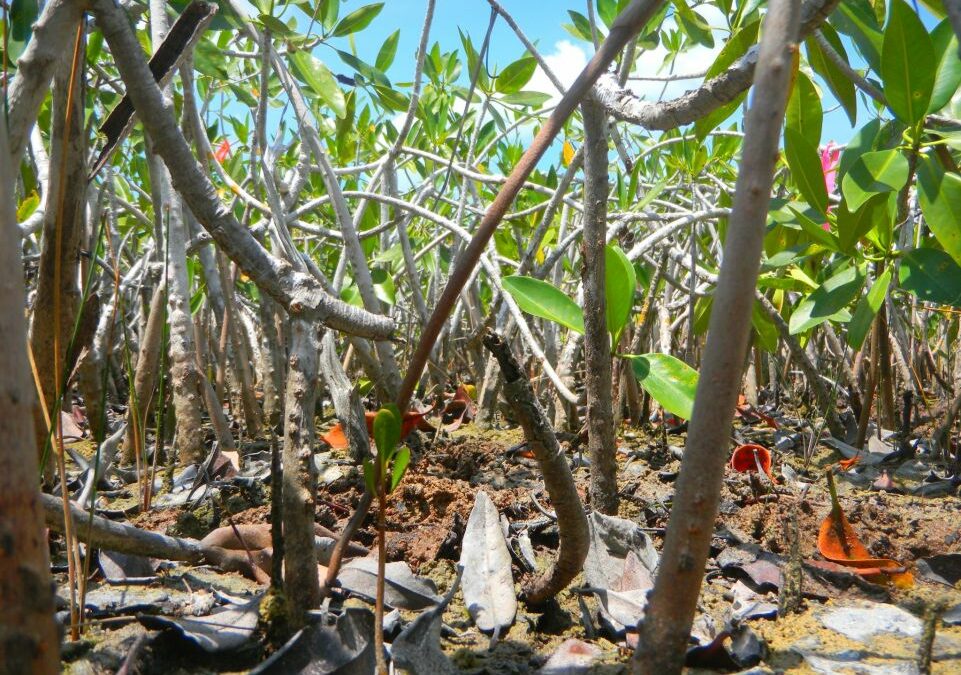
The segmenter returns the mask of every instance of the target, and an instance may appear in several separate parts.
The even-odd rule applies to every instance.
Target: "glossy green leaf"
[[[376,483],[376,469],[372,461],[368,458],[364,458],[363,463],[363,470],[365,485],[367,489],[372,495],[376,495],[378,493]]]
[[[811,143],[795,129],[785,128],[784,133],[785,156],[793,178],[805,200],[821,214],[825,216],[828,202],[827,190],[818,153],[816,146]]]
[[[333,110],[338,117],[343,117],[346,113],[346,101],[344,95],[332,73],[326,65],[308,52],[301,50],[290,52],[288,56],[296,74],[307,84],[313,92]]]
[[[899,278],[901,287],[914,294],[921,300],[927,302],[961,307],[961,266],[950,256],[941,250],[926,248],[917,248],[907,252],[901,261]]]
[[[545,103],[551,99],[550,95],[534,91],[519,91],[503,95],[500,100],[505,103],[510,104],[528,106],[536,108],[542,107]]]
[[[907,181],[909,170],[908,159],[898,149],[892,149],[866,153],[856,160],[842,179],[842,193],[849,209],[856,210],[875,194],[901,190]]]
[[[779,340],[779,335],[777,327],[760,306],[759,302],[755,301],[752,307],[751,323],[755,333],[757,344],[760,348],[768,352],[773,353],[777,351]]]
[[[295,33],[290,27],[278,18],[268,14],[260,14],[258,17],[258,21],[266,28],[270,30],[273,35],[280,37],[288,37],[294,35]]]
[[[932,41],[939,63],[928,112],[933,113],[943,108],[951,99],[961,84],[961,58],[959,58],[959,45],[958,40],[949,21],[945,18],[934,30],[931,35]]]
[[[892,275],[892,267],[887,267],[884,271],[874,282],[868,292],[859,302],[848,328],[847,337],[847,342],[855,351],[860,350],[876,315],[885,299],[890,283]]]
[[[8,17],[9,25],[9,39],[22,43],[26,43],[29,39],[31,35],[33,25],[37,18],[39,13],[39,3],[35,0],[11,0]]]
[[[883,89],[888,106],[897,117],[908,125],[914,125],[923,118],[929,108],[937,72],[938,62],[932,41],[917,14],[904,0],[890,0],[889,22],[885,28],[881,56],[881,73],[883,81]]]
[[[875,144],[881,128],[881,120],[874,118],[857,130],[842,151],[838,166],[838,180],[842,180],[844,175],[862,155],[875,149]]]
[[[361,31],[370,24],[383,8],[384,3],[376,3],[363,6],[347,15],[337,24],[332,33],[332,37],[338,37]]]
[[[791,335],[802,333],[828,320],[841,320],[837,316],[859,295],[865,279],[856,266],[851,265],[829,278],[799,303],[791,316],[789,324]]]
[[[532,315],[552,321],[580,333],[584,332],[583,314],[581,308],[564,293],[549,283],[529,277],[515,275],[503,278],[503,287],[514,299],[522,310]]]
[[[373,435],[377,449],[378,456],[385,459],[397,446],[401,439],[401,416],[395,406],[389,405],[378,410],[373,420]]]
[[[791,211],[794,212],[801,227],[813,241],[833,251],[839,251],[840,247],[837,236],[828,229],[825,229],[824,224],[815,221],[810,218],[804,213],[793,206],[790,206]]]
[[[387,71],[393,63],[396,54],[400,33],[399,29],[393,32],[384,42],[377,54],[375,61],[376,68],[381,71]]]
[[[391,480],[388,492],[393,492],[399,484],[407,470],[410,462],[410,450],[406,447],[399,448],[394,456],[391,474]]]
[[[592,41],[592,32],[590,22],[584,15],[576,11],[568,10],[568,14],[572,20],[572,24],[566,24],[562,26],[574,37],[588,41]]]
[[[695,42],[709,48],[714,48],[714,41],[711,29],[709,25],[703,17],[692,9],[686,0],[674,0],[675,16],[682,30]]]
[[[856,124],[857,114],[857,101],[855,87],[852,81],[831,59],[826,56],[818,43],[813,37],[809,37],[806,41],[808,60],[813,70],[822,78],[843,108],[852,126]],[[848,56],[841,40],[830,25],[826,23],[820,27],[822,34],[831,45],[843,62],[849,63]]]
[[[882,193],[876,197],[876,204],[871,216],[874,223],[864,236],[880,251],[890,252],[894,241],[893,231],[897,208],[897,200],[898,194],[894,192]]]
[[[936,157],[925,155],[920,158],[917,170],[918,178],[917,182],[919,202],[927,225],[948,254],[961,265],[961,177],[952,172],[946,172]]]
[[[837,234],[841,252],[848,254],[853,254],[859,241],[888,218],[887,202],[888,194],[876,194],[868,199],[862,206],[852,213],[849,209],[847,201],[842,202],[836,211]]]
[[[378,99],[385,108],[397,112],[402,112],[406,111],[410,103],[410,99],[402,93],[390,87],[385,86],[375,85],[374,88],[377,93]]]
[[[881,54],[883,35],[869,0],[846,0],[837,6],[837,10],[832,16],[833,25],[852,39],[863,57],[868,63],[873,71],[879,72],[881,67]]]
[[[512,63],[505,67],[497,77],[495,81],[495,88],[499,93],[506,94],[514,93],[520,91],[527,83],[531,78],[536,68],[537,64],[536,60],[530,56],[525,56]]]
[[[375,268],[371,270],[371,275],[374,286],[375,295],[382,301],[392,306],[396,303],[396,293],[394,281],[390,274],[384,268]]]
[[[636,276],[634,268],[621,248],[615,245],[606,245],[605,250],[606,319],[608,330],[612,336],[612,345],[616,345],[617,338],[629,320],[633,306],[636,286]]]
[[[794,130],[816,148],[820,143],[822,128],[823,113],[820,96],[813,83],[807,75],[799,71],[787,106],[785,122],[786,127]]]
[[[698,372],[680,360],[668,354],[650,353],[643,355],[625,355],[631,362],[632,369],[640,385],[667,411],[684,419],[690,419],[692,415],[698,380]]]

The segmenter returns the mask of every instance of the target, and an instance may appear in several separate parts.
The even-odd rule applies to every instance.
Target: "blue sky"
[[[570,35],[562,26],[570,21],[568,9],[586,13],[586,0],[574,2],[539,2],[535,0],[500,0],[564,82],[571,83],[593,52],[593,46]],[[355,37],[352,45],[347,38],[334,39],[332,46],[355,53],[366,62],[372,63],[385,39],[399,28],[400,37],[395,60],[388,73],[394,83],[405,83],[412,79],[414,60],[427,0],[386,0],[382,11],[369,26]],[[439,41],[443,51],[462,49],[458,29],[470,34],[476,49],[481,45],[489,21],[490,7],[486,0],[437,0],[429,44]],[[827,88],[818,81],[825,113],[821,142],[834,141],[843,145],[852,136],[854,128]],[[498,17],[491,39],[489,67],[495,71],[519,58],[524,52],[523,46],[503,19]],[[715,31],[715,49],[701,47],[682,53],[675,62],[674,73],[689,73],[702,71],[710,65],[727,37],[725,32]],[[639,73],[666,74],[666,69],[661,69],[666,51],[661,49],[639,54]],[[314,53],[329,65],[334,72],[350,75],[352,71],[331,49],[320,45]],[[726,28],[726,22],[720,11],[708,4],[696,8],[713,28]],[[631,87],[648,100],[657,100],[662,93],[662,83],[635,83]],[[545,75],[538,70],[525,89],[552,94],[556,93]],[[688,80],[670,84],[663,98],[673,98],[698,85],[701,80]],[[873,106],[864,107],[865,96],[859,93],[858,128],[874,116]],[[344,16],[372,0],[340,0],[340,17]],[[849,57],[855,69],[865,65],[850,42],[844,38]],[[923,7],[921,17],[930,30],[936,22]],[[460,76],[466,86],[468,78],[465,67]]]
[[[571,81],[593,52],[593,46],[571,36],[561,25],[570,22],[567,10],[572,9],[586,14],[585,2],[540,2],[529,0],[501,0],[503,4],[564,80]],[[372,63],[385,39],[397,28],[401,31],[395,63],[388,73],[393,82],[409,82],[426,4],[425,0],[387,0],[382,11],[366,30],[359,34],[354,44],[358,57]],[[481,44],[489,21],[490,7],[485,0],[438,0],[431,32],[431,43],[439,41],[443,50],[461,49],[458,28],[471,35],[476,48]],[[489,60],[491,69],[509,64],[523,54],[523,46],[503,19],[499,16],[492,35]],[[825,115],[822,141],[834,140],[843,143],[850,137],[853,131],[847,116],[839,109],[828,91],[823,90]],[[718,34],[714,52],[701,48],[680,56],[675,67],[675,73],[696,72],[710,65],[716,52],[723,44],[723,34]],[[331,51],[320,48],[316,53],[337,72],[350,72]],[[699,84],[696,79],[670,85],[666,98],[678,95]],[[546,78],[539,72],[526,88],[554,93]],[[647,54],[647,69],[653,75],[662,62],[664,53]],[[341,17],[370,0],[343,0],[340,11]],[[701,11],[711,25],[721,26],[722,17],[710,15],[710,8],[702,6]],[[661,85],[648,84],[642,91],[651,99],[657,99]],[[870,113],[864,108],[858,111],[860,125],[870,119]],[[350,49],[347,41],[336,41],[337,48]]]

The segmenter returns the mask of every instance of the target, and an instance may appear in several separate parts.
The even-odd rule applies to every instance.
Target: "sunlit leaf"
[[[564,293],[549,283],[530,277],[513,275],[503,278],[503,287],[512,296],[519,307],[524,311],[535,316],[555,322],[579,333],[584,333],[584,326],[582,309]]]
[[[891,111],[906,124],[912,125],[921,120],[929,108],[937,72],[938,62],[931,39],[914,10],[903,0],[890,0],[889,20],[884,32],[881,54],[881,72],[885,98]]]
[[[691,419],[698,380],[698,372],[672,355],[657,353],[650,353],[643,355],[624,355],[630,360],[633,371],[641,386],[667,411],[684,419]]]
[[[347,15],[337,24],[332,33],[332,37],[339,37],[358,32],[367,27],[380,12],[385,3],[376,3],[363,6]]]
[[[332,73],[325,64],[306,51],[299,50],[289,54],[290,60],[298,76],[306,82],[312,91],[332,109],[338,117],[344,117],[346,113],[346,103],[344,95]]]
[[[907,252],[901,261],[899,272],[900,285],[904,289],[914,294],[921,300],[927,302],[961,307],[961,266],[945,252],[936,249],[918,248]]]

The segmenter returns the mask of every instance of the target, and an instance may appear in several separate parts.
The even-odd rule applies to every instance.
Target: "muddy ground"
[[[961,584],[937,583],[918,570],[919,559],[961,552],[961,501],[934,483],[939,467],[923,458],[885,468],[900,494],[870,489],[882,468],[861,464],[837,477],[841,506],[872,556],[894,559],[913,571],[916,582],[908,589],[873,583],[855,575],[805,568],[802,612],[775,619],[750,619],[746,623],[763,644],[758,672],[912,672],[920,640],[897,632],[877,636],[868,647],[826,627],[825,613],[837,608],[895,606],[921,619],[935,607],[961,604]],[[441,595],[452,585],[465,525],[477,492],[485,490],[510,523],[542,523],[529,531],[542,568],[557,549],[557,525],[543,524],[550,505],[534,461],[516,449],[524,439],[519,429],[504,428],[481,432],[468,425],[425,444],[393,498],[386,518],[388,560],[405,560],[416,573],[432,580]],[[90,626],[81,641],[64,646],[64,668],[71,673],[116,673],[128,660],[129,672],[158,673],[244,672],[263,660],[273,648],[255,638],[229,653],[209,655],[169,631],[146,630],[136,618],[144,614],[187,614],[219,593],[243,597],[263,589],[253,581],[209,568],[167,564],[150,583],[120,586],[103,583],[94,563],[91,567],[87,606],[92,608]],[[794,446],[773,454],[777,486],[728,470],[700,610],[721,625],[730,611],[732,590],[742,577],[737,564],[738,551],[767,552],[782,561],[791,555],[791,522],[797,518],[801,559],[817,560],[817,531],[831,505],[822,471],[843,456],[821,443],[805,462],[801,436]],[[535,673],[565,639],[577,638],[600,648],[592,673],[624,673],[633,638],[606,634],[596,620],[598,600],[569,588],[549,607],[533,611],[521,604],[514,625],[490,649],[491,638],[474,628],[459,592],[444,614],[443,648],[458,668],[467,673]],[[684,442],[684,432],[668,436],[625,428],[618,439],[620,515],[645,527],[660,548]],[[141,528],[198,538],[224,523],[268,523],[269,487],[224,486],[213,503],[177,506],[134,515],[130,520]],[[328,452],[323,457],[317,521],[336,531],[344,525],[358,496],[358,474],[344,452]],[[961,673],[961,626],[938,625],[933,673]],[[741,426],[740,433],[772,448],[790,430]],[[849,667],[825,665],[809,655],[814,640],[822,654],[859,654]],[[373,546],[375,534],[370,517],[356,539],[365,546]],[[573,470],[582,497],[587,493],[588,468]],[[61,602],[67,597],[65,571],[55,558]],[[114,509],[135,497],[128,489],[110,498]],[[518,591],[526,574],[517,558],[512,571]],[[690,672],[733,672],[737,669],[711,666]],[[777,605],[777,594],[769,590],[760,597]]]

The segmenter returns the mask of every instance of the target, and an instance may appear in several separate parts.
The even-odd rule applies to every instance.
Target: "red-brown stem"
[[[633,0],[614,23],[607,38],[561,100],[519,161],[484,215],[475,235],[459,257],[441,296],[422,332],[421,338],[413,355],[399,393],[397,403],[399,410],[406,410],[438,336],[456,301],[507,210],[518,194],[525,181],[580,102],[587,95],[596,81],[626,44],[646,23],[662,4],[662,0]]]

